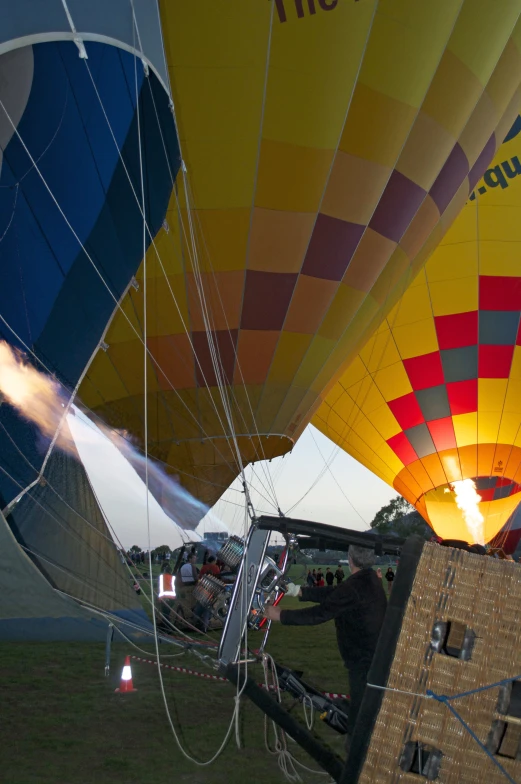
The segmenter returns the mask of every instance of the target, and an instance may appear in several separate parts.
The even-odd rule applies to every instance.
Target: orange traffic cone
[[[114,691],[120,693],[125,693],[137,691],[138,690],[133,687],[132,676],[130,661],[130,656],[126,656],[124,665],[121,676],[120,687]]]

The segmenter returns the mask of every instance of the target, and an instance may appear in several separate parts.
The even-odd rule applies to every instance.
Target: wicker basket
[[[447,784],[502,784],[506,779],[445,705],[435,700],[414,696],[430,690],[439,695],[453,695],[521,674],[521,566],[509,561],[503,561],[429,543],[424,545],[403,615],[401,627],[387,681],[387,687],[414,694],[384,691],[358,778],[359,784],[417,784],[422,781],[434,780]],[[505,738],[500,755],[491,738],[494,721],[497,727],[502,715],[498,710],[499,686],[455,701],[453,706],[482,742],[496,753],[496,758],[515,781],[521,782],[521,762],[503,754],[515,755],[521,735],[521,726],[514,723],[500,725],[499,736],[508,728],[510,739]],[[414,748],[419,749],[423,768],[428,753],[440,760],[428,777],[418,773],[407,771],[406,757]],[[433,643],[434,624],[442,636],[448,630],[444,643]],[[467,642],[466,652],[462,649],[464,636]],[[350,780],[348,762],[345,779]],[[502,709],[509,710],[507,700]]]

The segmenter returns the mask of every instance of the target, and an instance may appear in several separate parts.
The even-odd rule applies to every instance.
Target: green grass
[[[200,769],[185,759],[178,749],[168,725],[155,666],[132,661],[134,685],[139,691],[128,695],[115,695],[125,655],[137,653],[130,645],[118,643],[113,646],[110,677],[104,678],[104,645],[73,643],[0,643],[0,781],[4,784],[162,784],[170,780],[183,783],[236,784],[271,784],[284,781],[275,758],[266,753],[264,745],[264,716],[245,698],[241,710],[242,750],[237,749],[233,732],[224,754],[210,767]],[[234,690],[231,684],[207,681],[190,675],[164,670],[166,696],[173,720],[189,753],[206,760],[219,748],[232,714]],[[347,673],[338,654],[334,623],[313,627],[283,627],[274,623],[267,649],[278,662],[304,672],[304,677],[323,691],[349,692]],[[343,738],[316,719],[315,733],[342,757]],[[202,671],[205,666],[190,652],[163,661]],[[318,767],[294,743],[288,742],[296,757],[312,768]],[[302,566],[293,566],[291,575],[298,583],[306,577]],[[285,696],[285,702],[303,722],[302,708]],[[299,600],[284,598],[284,607],[303,607]],[[161,655],[178,652],[173,646],[161,645]],[[259,665],[251,669],[258,681],[262,679]],[[317,775],[303,774],[303,780],[317,782]],[[250,633],[250,646],[255,647],[255,634]]]
[[[178,782],[206,782],[217,784],[251,781],[260,784],[283,781],[275,759],[265,752],[263,715],[245,698],[241,714],[241,735],[245,749],[237,750],[233,733],[224,754],[210,767],[201,769],[184,759],[177,748],[168,725],[160,692],[156,667],[132,661],[134,685],[139,691],[126,695],[115,694],[125,654],[133,652],[129,645],[119,643],[113,647],[111,675],[104,678],[104,646],[99,644],[4,643],[0,645],[0,699],[2,722],[0,741],[0,780],[5,784],[160,784],[173,778]],[[198,758],[208,759],[220,745],[232,714],[234,690],[230,684],[203,680],[190,675],[164,671],[166,693],[173,720],[187,749]],[[347,677],[337,651],[333,624],[320,627],[291,629],[275,626],[268,648],[277,660],[303,670],[317,686],[329,690],[347,691]],[[317,719],[317,731],[338,753],[342,754],[342,739]],[[200,671],[205,667],[191,653],[165,660]],[[314,768],[316,764],[290,742],[297,757]],[[161,646],[163,652],[172,653],[171,646]],[[295,707],[296,713],[302,716],[301,707]],[[260,679],[259,667],[254,674]],[[305,780],[315,779],[310,773]]]

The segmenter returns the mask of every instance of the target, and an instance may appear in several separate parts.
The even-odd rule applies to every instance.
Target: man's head
[[[326,569],[326,572],[330,572],[330,568],[328,566]]]
[[[355,545],[349,545],[348,558],[350,568],[352,572],[365,568],[371,568],[375,563],[375,554],[373,550]]]
[[[195,563],[196,561],[196,557],[197,557],[195,553],[190,553],[188,558],[188,562],[191,563]]]
[[[214,555],[210,555],[207,560],[208,565],[209,564],[212,564],[216,562],[216,558]]]

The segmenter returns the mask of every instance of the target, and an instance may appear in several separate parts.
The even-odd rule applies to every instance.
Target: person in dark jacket
[[[325,577],[325,579],[327,586],[332,586],[334,582],[334,576],[330,568],[328,567],[327,566]]]
[[[374,552],[364,548],[350,545],[348,556],[351,576],[337,586],[309,587],[288,586],[288,595],[298,596],[301,601],[313,602],[315,606],[294,610],[285,610],[280,607],[266,606],[264,613],[266,617],[283,625],[317,625],[331,620],[335,621],[337,640],[340,654],[349,673],[350,691],[350,705],[348,727],[348,736],[352,734],[367,681],[367,677],[386,610],[387,601],[381,581],[372,568],[375,560]]]

